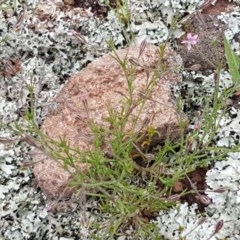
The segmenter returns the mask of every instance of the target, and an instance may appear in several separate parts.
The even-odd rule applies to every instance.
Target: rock
[[[51,138],[58,140],[64,137],[71,147],[76,147],[83,151],[88,151],[93,148],[93,135],[89,125],[90,122],[101,126],[108,129],[112,127],[108,120],[110,108],[120,112],[126,105],[126,96],[129,96],[126,78],[122,69],[114,57],[114,53],[111,53],[95,60],[79,73],[69,79],[67,83],[59,93],[54,102],[56,108],[51,110],[43,123],[41,130]],[[181,74],[179,74],[181,67],[181,58],[174,52],[166,47],[164,56],[160,62],[159,48],[151,45],[147,45],[144,51],[138,59],[140,48],[139,46],[132,46],[126,49],[116,51],[117,55],[122,61],[126,61],[128,72],[135,68],[131,75],[134,88],[131,108],[127,122],[123,130],[127,134],[135,132],[140,134],[144,137],[137,143],[140,147],[146,136],[146,132],[149,127],[154,129],[159,133],[154,135],[150,144],[162,143],[166,138],[175,139],[179,137],[179,130],[178,115],[176,109],[176,105],[170,91],[170,86],[181,80]],[[61,196],[66,197],[71,195],[75,190],[67,187],[71,174],[61,167],[61,160],[57,161],[38,149],[34,149],[32,154],[35,162],[33,170],[37,184],[49,199]],[[112,136],[106,136],[104,140],[103,152],[109,153],[109,142]],[[89,166],[79,163],[78,168],[82,171],[86,171]],[[145,102],[142,107],[141,102]],[[70,172],[75,170],[70,168]]]

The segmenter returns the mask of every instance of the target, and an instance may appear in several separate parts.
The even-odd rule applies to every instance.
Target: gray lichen
[[[123,26],[118,20],[113,11],[109,12],[107,19],[99,19],[89,14],[86,18],[79,13],[64,12],[56,8],[52,17],[52,21],[41,21],[32,13],[39,3],[35,0],[28,0],[25,18],[20,28],[16,28],[17,18],[10,9],[5,15],[0,11],[1,52],[0,53],[1,59],[18,58],[21,62],[22,71],[13,77],[1,77],[0,86],[0,118],[6,124],[13,125],[14,121],[24,122],[18,111],[27,107],[29,102],[28,89],[29,84],[33,84],[38,93],[36,109],[37,113],[37,120],[40,124],[53,98],[70,76],[83,68],[87,63],[109,51],[106,41],[112,38],[117,47],[122,48],[127,44],[123,31]],[[90,239],[89,235],[92,231],[88,227],[90,223],[96,221],[96,213],[88,211],[84,216],[84,211],[78,208],[74,212],[57,215],[47,212],[45,205],[45,197],[33,186],[31,170],[20,169],[24,160],[29,160],[28,147],[20,142],[4,144],[0,143],[0,218],[0,239],[10,240],[35,239],[69,239],[79,238]],[[214,168],[207,173],[207,183],[210,189],[222,186],[230,188],[228,192],[222,194],[210,192],[208,194],[213,200],[212,204],[207,208],[207,220],[189,235],[187,239],[205,239],[213,230],[218,218],[224,218],[224,229],[217,236],[221,238],[229,236],[232,240],[239,239],[239,213],[240,191],[238,182],[239,174],[239,153],[231,153],[224,161],[216,163]],[[176,14],[187,14],[193,12],[204,0],[187,0],[183,1],[173,0],[130,0],[131,22],[127,29],[128,35],[132,31],[136,36],[136,41],[141,42],[144,38],[150,43],[157,44],[166,40],[169,30],[169,25]],[[172,240],[185,235],[195,227],[200,217],[196,212],[196,206],[189,207],[184,203],[176,209],[160,213],[156,223],[159,227],[160,234]],[[198,106],[202,106],[204,94],[212,94],[213,88],[212,76],[207,77],[200,85],[197,81],[202,75],[195,75],[192,82],[188,84],[190,101]],[[223,144],[231,138],[230,145],[237,140],[240,132],[239,119],[239,113],[236,109],[237,116],[234,120],[225,119],[219,132],[219,144]],[[223,14],[220,18],[229,24],[230,28],[226,32],[227,37],[231,42],[234,49],[239,55],[239,9],[229,14]],[[86,42],[81,42],[70,33],[73,28],[83,36]],[[1,137],[12,137],[9,129],[1,128]],[[226,73],[222,73],[223,85],[228,86],[230,76]],[[94,209],[98,203],[89,201],[87,205],[87,209]],[[17,0],[16,5],[17,14],[24,8]],[[2,3],[1,7],[11,6],[13,1],[9,0]],[[66,15],[72,16],[72,22],[66,20]],[[230,132],[235,130],[235,136],[230,136]],[[102,215],[97,221],[104,221]],[[181,35],[181,31],[176,33],[177,37]],[[182,232],[178,232],[180,227],[184,228]],[[239,0],[234,1],[240,4]]]

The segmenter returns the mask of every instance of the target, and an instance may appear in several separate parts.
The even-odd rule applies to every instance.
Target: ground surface
[[[0,46],[1,63],[0,70],[0,117],[2,121],[10,126],[16,121],[24,125],[22,114],[25,108],[29,107],[30,101],[27,87],[31,82],[36,87],[36,117],[40,125],[48,110],[55,107],[50,102],[70,76],[79,71],[89,62],[109,51],[105,40],[111,37],[118,48],[126,46],[126,34],[111,10],[106,7],[102,7],[95,1],[77,1],[67,5],[60,1],[46,1],[40,5],[34,0],[29,0],[26,4],[16,1],[11,8],[0,12],[0,33],[1,37]],[[28,145],[16,137],[6,128],[2,128],[0,134],[0,235],[0,239],[8,240],[35,239],[91,239],[90,235],[96,231],[89,226],[91,222],[103,222],[109,217],[96,211],[98,202],[91,199],[87,201],[84,208],[81,204],[73,203],[62,203],[56,208],[56,213],[48,212],[46,199],[39,189],[35,187],[31,169],[27,168],[21,168],[23,161],[30,161]],[[207,172],[206,183],[204,169],[195,174],[201,184],[200,188],[204,189],[207,185],[210,190],[221,186],[228,187],[229,191],[221,193],[208,192],[213,202],[205,209],[206,221],[194,231],[187,236],[187,240],[198,239],[207,239],[214,230],[216,222],[220,219],[224,219],[224,227],[217,237],[221,239],[240,240],[240,231],[239,206],[240,198],[239,177],[240,173],[239,162],[239,153],[229,155]],[[204,1],[136,1],[132,0],[130,5],[132,13],[132,24],[127,31],[127,36],[131,39],[131,31],[136,37],[135,41],[139,43],[146,38],[149,43],[157,44],[166,40],[172,15],[176,12],[186,15],[195,10]],[[159,217],[155,220],[159,227],[159,236],[169,240],[179,239],[180,226],[184,231],[183,236],[195,227],[200,217],[196,212],[198,207],[194,204],[189,208],[185,202],[176,209],[159,213]],[[182,89],[186,90],[184,97],[188,96],[189,102],[193,109],[201,107],[203,95],[212,91],[212,75],[204,76],[200,73],[192,73],[190,79],[189,74],[185,71]],[[235,144],[239,139],[240,129],[239,120],[240,116],[237,97],[230,115],[223,120],[218,134],[216,144],[220,146]],[[236,6],[234,12],[230,14],[224,13],[222,19],[230,25],[230,30],[225,31],[229,39],[236,39],[230,43],[239,54],[239,31],[238,27],[240,20],[239,7]],[[228,86],[230,81],[230,74],[226,71],[222,71],[222,86]],[[131,229],[120,234],[118,239],[131,239]],[[184,33],[180,30],[176,30],[173,35],[178,38]],[[12,0],[2,4],[3,9],[12,4]],[[77,31],[80,35],[74,35],[72,30]],[[14,138],[9,142],[9,136]],[[112,1],[112,7],[116,2]]]

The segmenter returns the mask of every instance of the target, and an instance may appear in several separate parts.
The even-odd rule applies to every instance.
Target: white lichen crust
[[[117,48],[123,48],[126,44],[126,37],[123,32],[123,26],[111,10],[106,19],[100,19],[93,15],[90,10],[75,9],[64,11],[54,3],[63,4],[62,0],[47,1],[27,0],[25,9],[20,0],[7,0],[1,1],[0,22],[0,60],[16,59],[20,61],[22,70],[12,77],[4,77],[1,71],[0,80],[0,121],[9,126],[13,126],[15,121],[24,126],[22,115],[23,111],[29,106],[30,102],[28,91],[29,84],[32,84],[37,92],[37,101],[35,105],[37,123],[40,125],[49,109],[55,108],[50,103],[70,76],[81,70],[83,66],[109,51],[106,41],[112,38]],[[6,138],[13,138],[12,132],[8,129],[3,127],[0,132],[0,239],[9,240],[42,239],[62,240],[67,239],[91,239],[90,234],[95,230],[88,227],[95,221],[102,222],[107,221],[107,216],[103,216],[96,210],[97,202],[89,200],[85,205],[85,209],[80,207],[55,215],[46,211],[45,198],[39,190],[34,185],[31,169],[21,169],[23,161],[32,161],[29,157],[29,147],[21,141],[6,141]],[[221,186],[228,187],[228,191],[220,194],[211,192],[207,193],[212,199],[212,203],[206,210],[206,221],[194,231],[188,234],[196,225],[200,218],[195,206],[189,207],[184,203],[176,209],[160,213],[156,223],[163,238],[173,240],[186,235],[187,240],[207,239],[214,229],[216,222],[220,219],[224,219],[224,227],[212,240],[223,238],[234,240],[240,240],[239,227],[240,200],[239,177],[239,153],[231,154],[221,162],[217,162],[214,168],[207,173],[207,183],[210,190]],[[194,11],[204,0],[130,0],[129,4],[131,11],[131,23],[126,30],[127,36],[132,31],[135,35],[138,43],[145,39],[150,43],[157,44],[166,40],[169,33],[169,25],[174,15],[178,13],[185,15]],[[218,135],[218,146],[224,146],[236,143],[239,139],[240,130],[239,121],[240,114],[236,109],[237,115],[234,120],[226,118]],[[196,81],[204,76],[199,75],[194,77],[192,82],[188,82],[191,87],[189,101],[200,107],[203,101],[203,94],[212,94],[212,77],[206,78],[202,85]],[[239,54],[239,7],[233,13],[224,14],[219,18],[231,25],[225,34],[230,41],[234,50]],[[37,8],[50,15],[49,20],[45,19],[41,20],[34,13]],[[76,30],[86,41],[79,41],[72,33],[72,29]],[[173,34],[178,37],[183,33],[178,27]],[[22,23],[18,26],[19,16],[24,11],[24,17]],[[228,82],[229,75],[223,74],[224,79]],[[40,1],[45,4],[45,8],[39,5]],[[239,6],[240,0],[234,0]],[[1,11],[10,6],[7,11]]]

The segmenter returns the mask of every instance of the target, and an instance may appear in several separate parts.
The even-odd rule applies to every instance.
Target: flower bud
[[[198,222],[198,226],[199,225],[203,224],[206,220],[206,217],[201,217]]]
[[[172,202],[178,201],[180,199],[180,195],[178,194],[174,194],[170,196],[165,200]]]
[[[218,188],[212,191],[218,193],[222,193],[228,191],[228,188],[224,187],[219,187],[221,188]]]
[[[207,206],[208,205],[211,203],[211,199],[208,197],[204,195],[199,195],[200,199],[200,200],[203,204]]]
[[[135,57],[130,57],[129,60],[130,63],[135,66],[140,66],[138,59],[134,58]]]
[[[199,64],[193,64],[193,65],[187,68],[187,70],[195,71],[199,71],[200,70],[202,66]]]
[[[222,229],[224,222],[222,219],[218,221],[215,228],[215,233],[217,233]]]
[[[147,43],[146,38],[145,40],[141,42],[140,46],[139,57],[141,56],[145,49],[147,45]]]

